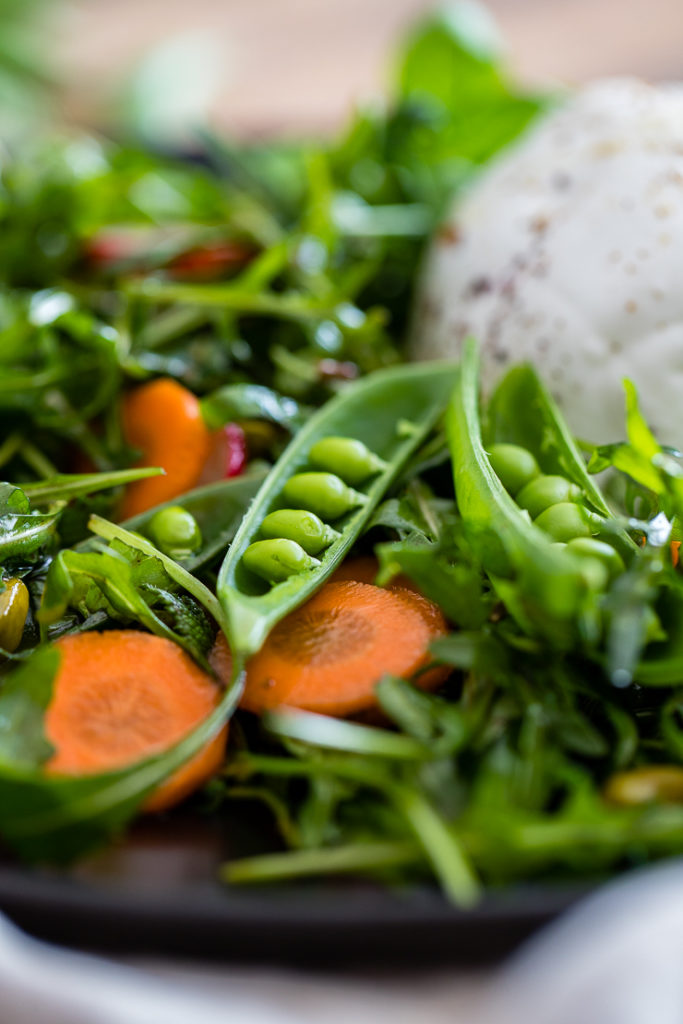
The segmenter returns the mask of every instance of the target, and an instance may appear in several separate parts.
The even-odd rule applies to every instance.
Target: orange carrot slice
[[[674,568],[678,567],[680,559],[680,553],[681,541],[673,541],[670,543],[671,559],[672,565]]]
[[[194,394],[170,378],[162,378],[149,382],[128,393],[123,399],[122,414],[124,435],[128,443],[142,453],[138,465],[163,467],[166,475],[140,480],[128,485],[122,504],[120,514],[123,520],[174,498],[197,485],[212,446],[213,437],[203,421],[199,402]]]
[[[341,717],[375,707],[374,688],[385,673],[409,678],[429,662],[428,646],[433,639],[446,633],[446,624],[438,607],[414,592],[404,589],[388,590],[352,580],[327,582],[308,602],[288,616],[272,631],[262,648],[248,663],[246,685],[240,706],[259,713],[284,705]],[[219,678],[229,679],[230,656],[226,641],[221,634],[211,655],[211,663]],[[420,675],[417,684],[425,688],[437,687],[449,673],[450,669],[438,666]]]
[[[56,750],[45,766],[50,774],[82,775],[116,770],[158,754],[177,743],[210,714],[218,703],[220,692],[213,679],[199,668],[183,650],[166,638],[130,630],[73,634],[55,642],[61,658],[45,720],[45,733]],[[143,810],[160,811],[177,804],[212,776],[224,761],[227,725],[184,765],[147,798]]]

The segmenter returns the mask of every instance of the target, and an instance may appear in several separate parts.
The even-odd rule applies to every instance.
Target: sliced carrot
[[[212,446],[212,435],[203,421],[199,402],[194,394],[170,378],[161,378],[143,385],[130,392],[124,397],[122,409],[123,431],[127,442],[142,453],[138,465],[163,467],[165,475],[137,481],[127,486],[120,513],[122,519],[135,515],[174,498],[197,485]]]
[[[160,753],[177,743],[212,712],[221,694],[213,679],[199,668],[184,651],[168,639],[131,630],[74,634],[55,642],[61,656],[52,698],[45,715],[45,733],[56,750],[45,766],[50,774],[83,775],[119,769]],[[204,748],[154,791],[144,804],[145,811],[161,811],[181,801],[218,770],[224,758],[227,735],[226,725]]]
[[[679,565],[680,557],[680,553],[681,541],[672,541],[670,544],[672,566],[675,568]]]
[[[416,593],[402,588],[393,591],[351,580],[327,582],[308,602],[288,616],[272,631],[262,648],[248,663],[246,684],[241,704],[246,709],[259,713],[280,706],[296,707],[340,717],[356,713],[375,706],[374,688],[385,673],[409,678],[429,662],[428,646],[432,640],[446,632],[446,624],[438,607]],[[212,652],[211,663],[219,678],[229,678],[230,658],[227,644],[221,634]],[[440,665],[420,675],[417,684],[425,688],[437,687],[450,672]]]

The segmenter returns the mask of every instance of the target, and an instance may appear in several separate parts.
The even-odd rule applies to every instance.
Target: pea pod
[[[564,477],[579,488],[585,504],[583,513],[576,508],[577,528],[584,515],[591,525],[573,536],[598,532],[599,524],[610,520],[610,511],[593,480],[587,474],[580,455],[558,409],[530,366],[514,368],[504,379],[489,404],[487,436],[483,434],[478,402],[478,355],[476,343],[468,342],[464,349],[461,371],[447,417],[458,506],[476,551],[505,605],[527,631],[544,635],[563,646],[575,643],[578,619],[589,617],[595,621],[595,594],[580,554],[555,543],[555,538],[536,525],[503,486],[488,457],[487,448],[500,443],[518,445],[531,452],[543,474]],[[628,536],[610,523],[609,538],[626,558],[636,549]],[[537,486],[540,476],[526,486]],[[570,539],[566,532],[560,539]]]
[[[504,442],[523,447],[535,456],[542,473],[566,478],[578,486],[590,508],[606,517],[610,516],[610,510],[594,480],[589,474],[571,433],[559,409],[531,366],[521,365],[511,369],[503,379],[492,396],[487,408],[487,428],[484,439],[489,444]],[[470,345],[469,359],[476,361],[476,349]]]
[[[257,650],[276,623],[310,596],[340,563],[360,534],[375,508],[413,453],[421,444],[446,407],[457,376],[457,365],[451,361],[394,367],[374,373],[347,388],[313,415],[283,453],[261,488],[243,521],[219,573],[217,593],[229,621],[229,641],[237,659],[242,660]],[[353,507],[333,524],[339,535],[320,555],[320,564],[269,588],[244,564],[244,554],[251,544],[260,539],[263,521],[272,513],[292,506],[283,497],[287,483],[295,476],[313,470],[309,455],[315,443],[330,436],[361,441],[385,466],[362,485],[363,504]],[[402,429],[410,422],[411,430]]]

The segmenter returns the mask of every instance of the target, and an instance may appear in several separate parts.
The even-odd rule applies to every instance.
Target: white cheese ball
[[[683,446],[683,84],[652,86],[632,79],[602,80],[585,88],[536,123],[524,137],[489,166],[456,205],[432,244],[425,265],[413,322],[412,356],[421,359],[459,355],[464,337],[475,336],[482,344],[484,389],[488,392],[510,364],[532,361],[579,436],[604,444],[624,437],[623,377],[630,377],[637,386],[645,414],[661,442]]]

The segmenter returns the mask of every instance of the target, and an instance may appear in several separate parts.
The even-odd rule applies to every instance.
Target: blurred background
[[[201,113],[208,113],[213,126],[243,136],[314,134],[336,128],[355,100],[380,92],[390,72],[385,63],[396,39],[422,13],[437,6],[430,0],[192,0],[0,0],[0,59],[19,65],[25,52],[28,73],[49,79],[53,108],[73,122],[89,126],[109,123],[143,101],[149,110],[150,96],[157,93],[155,119],[173,133]],[[488,0],[507,48],[511,70],[526,82],[579,81],[602,74],[634,73],[654,79],[683,77],[683,3],[679,0]],[[37,27],[42,39],[39,61],[18,44]],[[0,68],[0,100],[4,78]]]

